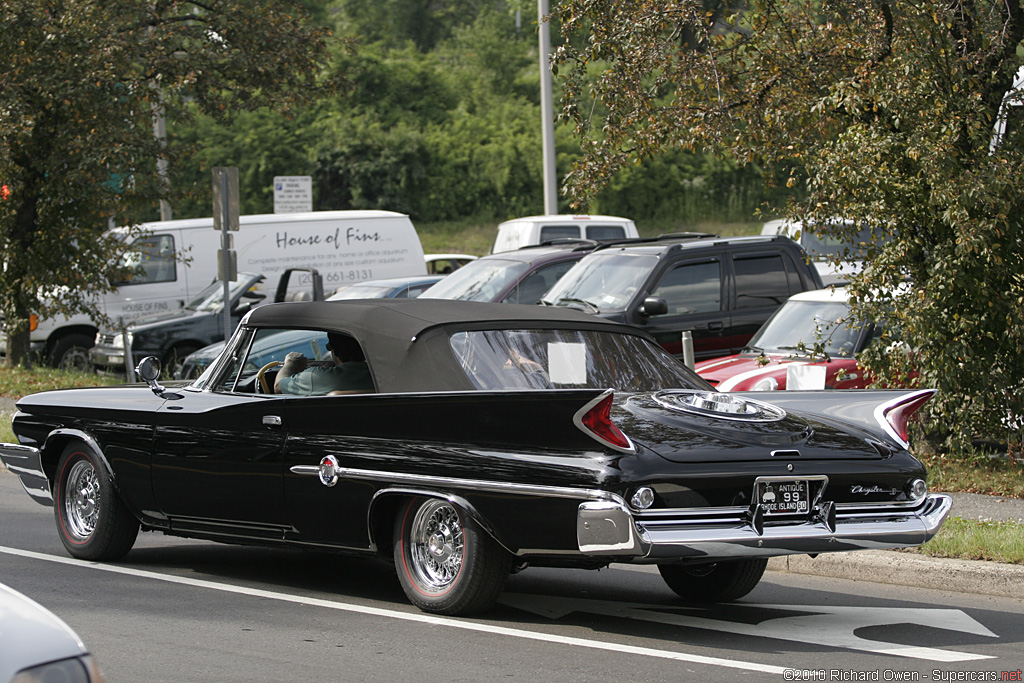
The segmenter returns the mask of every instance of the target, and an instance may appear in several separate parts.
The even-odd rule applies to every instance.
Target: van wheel
[[[59,338],[53,346],[48,359],[51,366],[63,370],[72,370],[84,372],[93,372],[94,368],[89,358],[89,350],[94,344],[95,339],[82,334],[70,334]]]
[[[60,538],[65,548],[73,557],[90,560],[116,560],[124,556],[133,546],[141,525],[114,488],[112,479],[96,454],[83,443],[75,442],[66,447],[59,461],[55,483],[54,510]]]
[[[199,348],[193,344],[185,343],[174,346],[165,356],[162,363],[165,378],[173,379],[177,378],[181,371],[184,359]]]

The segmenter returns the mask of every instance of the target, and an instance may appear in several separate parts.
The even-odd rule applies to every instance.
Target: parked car
[[[496,237],[491,249],[491,253],[512,251],[561,239],[604,241],[639,237],[635,223],[631,219],[612,216],[594,215],[542,215],[517,218],[500,223],[497,229]]]
[[[541,304],[575,308],[649,331],[669,352],[682,357],[682,331],[691,331],[695,360],[738,353],[766,320],[794,293],[823,287],[817,271],[807,263],[806,253],[792,240],[780,236],[722,238],[711,235],[685,233],[598,246],[569,270],[541,299]]]
[[[231,543],[306,547],[392,558],[407,599],[427,612],[458,615],[482,611],[497,601],[509,572],[533,565],[598,569],[612,562],[656,564],[669,587],[688,601],[736,600],[755,588],[770,556],[920,545],[935,535],[950,509],[950,497],[926,492],[925,467],[908,452],[907,421],[933,391],[783,392],[751,395],[718,393],[640,330],[569,309],[417,298],[269,304],[248,313],[216,362],[193,383],[158,385],[158,360],[143,359],[138,373],[150,384],[43,392],[22,398],[12,426],[19,443],[0,445],[0,457],[38,503],[55,506],[58,536],[71,556],[95,561],[116,560],[130,551],[140,529]],[[346,336],[362,348],[376,392],[299,397],[272,393],[280,359],[252,358],[251,348],[285,329]]]
[[[804,222],[781,219],[766,222],[762,227],[762,235],[785,235],[799,243],[809,255],[824,285],[845,285],[851,276],[861,271],[872,246],[880,247],[890,240],[890,235],[882,230],[864,226],[854,235],[838,231],[841,223],[848,231],[850,221],[838,221],[833,225],[817,226],[813,225],[807,226]]]
[[[0,667],[0,681],[16,683],[48,682],[87,683],[103,683],[103,678],[94,659],[80,637],[62,620],[43,606],[8,586],[0,584]]]
[[[414,298],[420,295],[446,276],[440,275],[424,276],[371,280],[340,286],[328,299],[333,300],[367,298]]]
[[[536,304],[548,289],[579,260],[597,246],[596,242],[584,240],[560,240],[556,242],[486,256],[472,262],[447,277],[424,294],[424,298],[439,299],[454,299],[487,302]]]
[[[740,354],[696,363],[696,372],[720,391],[766,391],[792,388],[811,389],[861,389],[867,387],[870,379],[858,363],[857,356],[883,333],[885,323],[863,321],[853,317],[848,302],[848,291],[844,288],[830,288],[795,294],[763,325]]]
[[[224,282],[218,281],[208,286],[195,299],[178,311],[142,318],[132,322],[122,330],[106,329],[100,331],[88,355],[96,371],[100,373],[126,375],[126,354],[130,353],[127,363],[131,367],[145,356],[153,355],[160,359],[170,378],[177,375],[185,358],[197,350],[224,339]],[[284,271],[278,280],[273,301],[323,300],[324,296],[322,279],[318,271],[301,268],[292,268]],[[265,279],[263,275],[252,273],[238,273],[235,280],[229,281],[227,294],[232,329],[248,311],[264,302],[265,296],[256,289]],[[309,278],[310,286],[307,290],[290,287],[292,274],[300,273],[300,279]]]
[[[338,289],[328,300],[339,300],[363,298],[414,298],[445,276],[420,276],[411,278],[392,278],[345,285]],[[268,338],[250,350],[250,358],[267,359],[278,354],[282,356],[291,351],[301,352],[319,360],[326,360],[329,354],[325,350],[325,340],[317,340],[315,336],[304,332],[286,331]],[[186,356],[174,372],[175,379],[195,379],[220,355],[225,345],[224,340],[202,348]]]
[[[425,257],[428,275],[446,275],[457,270],[471,261],[476,259],[476,256],[467,254],[442,253],[438,254],[426,254]]]

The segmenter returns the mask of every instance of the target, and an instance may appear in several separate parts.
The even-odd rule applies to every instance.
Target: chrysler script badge
[[[322,484],[329,487],[335,486],[339,479],[337,472],[338,462],[334,456],[328,455],[321,460],[319,467],[319,478]]]

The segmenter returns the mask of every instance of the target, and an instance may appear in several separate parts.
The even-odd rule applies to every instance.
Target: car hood
[[[798,461],[817,460],[866,460],[887,457],[900,448],[887,439],[874,413],[879,405],[909,392],[905,391],[861,391],[854,399],[852,391],[801,391],[772,393],[750,392],[730,394],[689,390],[666,390],[660,392],[633,395],[619,402],[613,419],[623,432],[635,440],[638,449],[652,452],[669,461],[693,463],[707,462],[776,461],[782,458]]]
[[[166,324],[171,321],[184,320],[199,316],[210,316],[210,312],[182,308],[174,311],[156,314],[135,319],[130,323],[129,328],[133,332],[153,326]]]
[[[87,653],[86,647],[77,635],[60,619],[48,610],[20,593],[0,583],[0,680],[9,680],[18,669],[47,662],[79,656]]]
[[[795,362],[807,364],[817,364],[821,361],[811,361],[807,358],[781,355],[768,355],[738,354],[731,356],[699,362],[695,366],[696,372],[704,379],[723,391],[728,391],[729,387],[721,384],[731,379],[730,385],[741,379],[751,380],[761,376],[768,376],[779,372],[780,366]]]

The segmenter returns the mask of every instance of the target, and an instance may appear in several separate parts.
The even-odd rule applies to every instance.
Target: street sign
[[[274,176],[274,213],[289,213],[312,212],[312,176]]]
[[[223,229],[239,231],[239,176],[237,167],[212,167],[212,182],[214,227],[218,232]],[[227,225],[221,226],[226,219]]]

